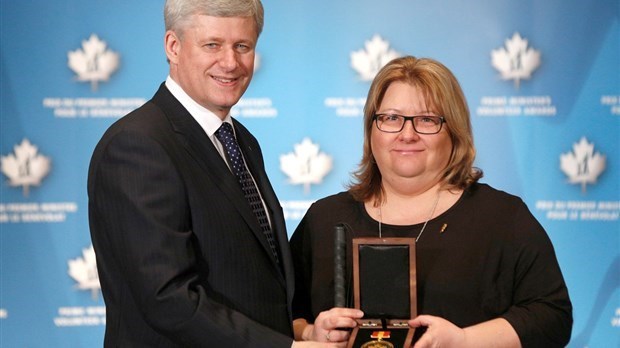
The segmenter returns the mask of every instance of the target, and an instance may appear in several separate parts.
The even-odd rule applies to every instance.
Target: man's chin
[[[222,110],[229,110],[233,107],[238,103],[239,99],[237,99],[237,100],[229,102],[222,103],[218,105],[218,109],[219,108]]]

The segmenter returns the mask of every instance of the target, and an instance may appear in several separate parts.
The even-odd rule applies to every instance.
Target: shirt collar
[[[166,86],[171,93],[185,108],[204,130],[209,137],[213,137],[214,133],[221,126],[222,122],[227,122],[233,125],[231,115],[229,113],[223,121],[216,115],[212,112],[205,108],[194,100],[180,87],[178,83],[168,76],[165,82]]]

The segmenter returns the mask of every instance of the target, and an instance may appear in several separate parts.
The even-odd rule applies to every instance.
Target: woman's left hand
[[[449,347],[462,347],[466,339],[466,335],[464,329],[458,327],[449,321],[440,317],[428,315],[421,315],[408,321],[408,324],[413,328],[426,327],[427,329],[413,347],[416,348],[433,348],[440,347],[444,348]]]

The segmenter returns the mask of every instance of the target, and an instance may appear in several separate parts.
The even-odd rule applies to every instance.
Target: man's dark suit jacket
[[[281,257],[281,267],[279,267],[236,179],[199,124],[162,84],[152,100],[112,125],[97,145],[90,164],[88,182],[90,231],[97,258],[98,271],[107,312],[105,347],[291,347],[292,341],[291,303],[294,277],[282,209],[266,175],[261,151],[258,142],[238,121],[233,121],[240,147],[268,208]]]

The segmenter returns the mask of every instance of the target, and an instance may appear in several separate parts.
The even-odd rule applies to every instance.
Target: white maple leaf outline
[[[517,32],[513,34],[512,38],[505,41],[505,47],[492,50],[491,54],[492,66],[499,71],[503,80],[515,79],[515,88],[519,89],[520,79],[530,79],[532,74],[541,64],[541,55],[539,51],[532,48],[528,48],[528,40],[524,39]]]
[[[594,154],[594,145],[588,141],[585,137],[582,137],[579,142],[573,144],[573,151],[560,155],[560,165],[561,169],[568,177],[570,184],[582,184],[582,192],[586,192],[586,186],[588,183],[592,184],[596,183],[598,176],[605,170],[606,164],[606,157],[598,152]]]
[[[294,185],[301,184],[304,186],[304,192],[309,194],[310,184],[320,184],[324,176],[328,174],[332,168],[332,158],[326,154],[319,152],[319,146],[315,144],[308,138],[304,138],[301,143],[294,145],[294,153],[290,153],[280,156],[280,168],[289,178],[289,183]]]
[[[361,49],[357,51],[352,52],[350,56],[351,64],[352,68],[357,71],[361,79],[365,81],[372,81],[380,69],[391,60],[400,56],[398,52],[389,48],[389,43],[381,38],[378,34],[375,34],[371,40],[365,42],[365,49]]]
[[[98,81],[108,81],[112,73],[114,73],[118,67],[119,63],[119,54],[110,50],[106,50],[106,43],[100,39],[96,34],[91,34],[88,40],[82,41],[82,49],[68,52],[68,65],[77,75],[78,81],[82,81],[91,82],[91,87],[93,91],[97,91]]]
[[[23,186],[23,195],[28,198],[30,186],[39,186],[43,178],[49,173],[51,166],[51,161],[48,157],[38,154],[38,148],[32,144],[25,137],[20,144],[14,146],[14,154],[0,157],[0,164],[2,172],[8,177],[10,186]]]
[[[77,288],[81,290],[90,290],[94,301],[97,300],[99,290],[101,289],[100,285],[96,262],[94,247],[92,245],[88,248],[82,249],[82,256],[75,259],[71,259],[67,262],[69,267],[68,274],[78,283]]]

